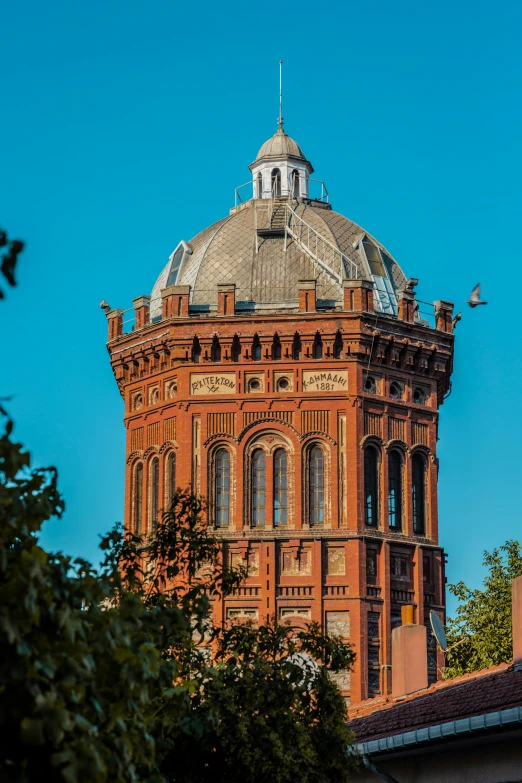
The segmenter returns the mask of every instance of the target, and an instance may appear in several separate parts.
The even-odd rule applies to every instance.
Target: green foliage
[[[28,453],[13,441],[10,420],[0,441],[0,732],[0,779],[9,783],[40,781],[51,783],[131,783],[135,781],[190,783],[268,783],[344,781],[350,768],[344,701],[327,672],[351,667],[354,657],[351,649],[313,624],[304,632],[271,621],[264,625],[239,624],[213,628],[210,623],[211,606],[238,586],[246,573],[222,566],[222,544],[210,534],[203,521],[201,499],[179,490],[168,513],[148,538],[124,537],[116,527],[101,543],[105,559],[97,570],[87,561],[44,550],[37,540],[43,521],[63,514],[64,504],[58,490],[56,470],[31,470]],[[300,656],[310,655],[318,664],[309,668]]]
[[[448,646],[454,644],[466,637],[465,641],[447,653],[446,677],[452,677],[512,660],[512,629],[511,584],[513,579],[522,574],[522,547],[518,541],[510,540],[500,547],[484,554],[483,564],[487,567],[488,573],[484,580],[483,589],[470,590],[463,582],[449,586],[449,590],[458,598],[459,604],[455,617],[449,620],[447,630]]]
[[[19,255],[22,251],[24,246],[22,242],[18,240],[9,240],[6,233],[0,229],[0,274],[10,286],[15,286],[15,270]],[[3,299],[5,295],[1,287],[0,290],[0,299]]]

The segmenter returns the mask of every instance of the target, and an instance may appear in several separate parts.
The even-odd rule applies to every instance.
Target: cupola
[[[252,174],[254,190],[254,198],[268,199],[278,197],[308,198],[309,192],[309,177],[313,170],[311,163],[306,159],[299,145],[284,132],[283,120],[280,116],[276,133],[262,145],[255,160],[249,167]]]

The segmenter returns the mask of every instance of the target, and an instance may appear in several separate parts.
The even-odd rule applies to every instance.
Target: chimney
[[[373,301],[373,282],[365,279],[343,279],[344,299],[344,311],[360,311],[373,312],[374,308]]]
[[[515,670],[522,670],[522,575],[512,580],[512,622],[513,644],[513,661]]]
[[[402,625],[392,630],[392,697],[397,698],[408,695],[428,687],[427,666],[427,635],[426,628],[413,622],[414,607],[410,605],[401,606]]]
[[[316,280],[298,280],[298,294],[299,312],[316,312]]]
[[[223,316],[230,316],[235,314],[235,305],[236,287],[234,283],[230,283],[228,284],[218,284],[217,288],[218,290],[218,315]]]

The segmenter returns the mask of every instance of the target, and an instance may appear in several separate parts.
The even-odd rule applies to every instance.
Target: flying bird
[[[471,306],[469,307],[473,308],[480,305],[485,305],[488,303],[485,301],[481,301],[480,296],[480,284],[477,284],[472,290],[470,295],[470,299],[465,301]]]
[[[462,318],[462,313],[460,312],[453,317],[452,322],[453,329],[455,329],[455,328],[457,324]]]

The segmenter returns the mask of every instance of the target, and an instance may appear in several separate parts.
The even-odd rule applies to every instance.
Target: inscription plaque
[[[311,371],[305,370],[302,374],[302,383],[303,391],[347,391],[348,385],[348,371]]]
[[[235,393],[236,389],[236,377],[235,373],[206,374],[200,373],[191,373],[190,380],[190,386],[191,394],[196,395],[205,395],[228,394]]]

